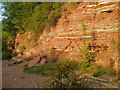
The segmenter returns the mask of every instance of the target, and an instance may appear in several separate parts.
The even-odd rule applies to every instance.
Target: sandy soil
[[[18,65],[8,66],[6,66],[6,61],[3,61],[2,70],[3,70],[2,73],[2,88],[41,88],[45,86],[46,82],[49,78],[48,77],[44,77],[40,75],[34,74],[24,73],[23,71],[23,67]]]

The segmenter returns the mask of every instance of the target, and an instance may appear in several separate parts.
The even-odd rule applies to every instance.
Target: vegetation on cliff
[[[3,49],[2,47],[3,55],[3,59],[7,59],[11,57],[12,51],[14,48],[15,40],[14,42],[17,33],[23,33],[29,30],[33,31],[33,32],[38,34],[43,32],[43,30],[46,30],[46,32],[49,32],[50,27],[54,25],[56,25],[55,24],[61,16],[61,7],[63,4],[64,3],[56,2],[52,2],[48,3],[44,2],[6,2],[2,3],[4,9],[3,16],[7,17],[2,20],[3,26],[2,30],[3,32],[3,44],[2,42]]]

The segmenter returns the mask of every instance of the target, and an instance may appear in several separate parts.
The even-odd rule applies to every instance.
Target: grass
[[[78,67],[78,71],[82,72],[83,73],[88,73],[95,77],[97,77],[104,74],[108,74],[110,76],[115,76],[116,74],[114,70],[112,68],[106,67],[101,66],[94,63],[87,63],[84,61],[80,61]]]
[[[40,75],[47,76],[51,76],[53,70],[55,65],[57,64],[55,63],[48,63],[46,64],[37,66],[29,67],[28,66],[24,68],[24,70],[22,71],[29,73],[42,74]]]
[[[61,61],[63,62],[51,62],[43,65],[30,67],[26,67],[24,68],[24,72],[32,73],[44,75],[42,76],[52,76],[52,73],[54,73],[54,74],[58,72],[59,70],[60,69],[65,67],[63,66],[72,66],[69,68],[76,68],[76,70],[81,72],[83,73],[87,73],[91,74],[95,77],[97,77],[104,74],[107,74],[111,76],[115,76],[116,75],[114,70],[110,68],[106,68],[98,65],[97,64],[93,64],[92,66],[92,64],[88,66],[88,63],[87,63],[83,61],[79,62],[69,61],[71,62],[65,61]],[[62,72],[65,72],[65,70],[64,68]]]
[[[108,74],[110,76],[114,76],[116,75],[114,70],[111,68],[103,67],[98,65],[94,63],[87,63],[84,61],[74,62],[76,61],[63,61],[59,62],[51,62],[41,65],[37,66],[29,67],[28,66],[24,68],[24,72],[39,74],[43,75],[44,76],[53,76],[53,72],[54,74],[59,72],[60,69],[63,69],[62,73],[63,73],[69,68],[65,68],[66,65],[67,67],[76,69],[76,70],[81,72],[84,73],[88,73],[94,76],[95,77],[97,77],[104,74]]]
[[[114,70],[110,68],[102,68],[96,71],[92,74],[94,77],[98,77],[99,75],[108,74],[110,76],[115,76],[116,74]]]

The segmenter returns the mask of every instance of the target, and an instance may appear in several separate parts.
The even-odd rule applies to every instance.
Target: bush
[[[2,53],[2,60],[9,59],[12,57],[11,54],[12,56],[12,52],[8,50],[4,50]]]
[[[48,33],[52,25],[53,26],[55,24],[60,17],[61,15],[60,9],[62,4],[60,3],[54,2],[56,3],[44,3],[40,4],[35,7],[33,12],[32,13],[31,18],[30,16],[31,20],[31,26],[30,24],[31,28],[29,29],[31,29],[35,32],[33,33],[38,33],[36,34],[41,33],[42,33],[44,28],[45,28],[45,31],[46,29]]]
[[[79,70],[79,71],[92,74],[94,77],[98,77],[98,76],[106,73],[107,74],[111,76],[115,76],[115,73],[113,69],[111,68],[109,68],[98,65],[94,62],[95,60],[94,59],[96,52],[90,53],[88,48],[87,47],[83,47],[85,48],[80,49],[80,52],[82,59],[79,63],[79,68],[78,66]]]
[[[76,74],[76,73],[78,62],[72,61],[61,61],[63,62],[59,62],[56,64],[55,71],[54,75],[51,82],[50,82],[49,86],[53,88],[83,88],[83,86],[78,83],[79,79],[78,77],[80,76]]]
[[[5,59],[10,59],[12,56],[12,51],[14,50],[12,50],[14,47],[14,36],[12,36],[9,32],[3,31],[2,32],[2,57],[3,61]],[[8,50],[8,48],[9,48],[9,49]]]

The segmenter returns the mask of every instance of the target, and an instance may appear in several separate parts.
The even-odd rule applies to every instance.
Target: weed
[[[20,46],[19,49],[19,53],[22,54],[23,54],[23,52],[25,48],[24,46]]]
[[[84,59],[82,60],[84,60],[88,62],[93,60],[93,54],[89,52],[88,48],[87,47],[83,48],[82,49],[80,48],[79,50],[81,54],[80,56]]]

